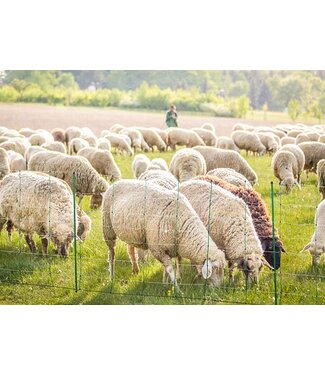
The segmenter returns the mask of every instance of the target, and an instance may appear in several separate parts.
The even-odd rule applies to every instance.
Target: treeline
[[[325,115],[325,71],[111,71],[7,71],[0,75],[0,102],[36,102],[54,104],[96,106],[113,106],[129,108],[145,108],[161,110],[165,110],[171,103],[175,103],[181,110],[212,112],[218,115],[243,117],[249,108],[267,111],[292,111],[293,106],[295,113],[309,113],[317,117]]]

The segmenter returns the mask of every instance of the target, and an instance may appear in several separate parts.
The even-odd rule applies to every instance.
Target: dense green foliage
[[[51,252],[51,256],[32,255],[26,248],[24,240],[19,242],[18,232],[13,233],[13,243],[9,242],[4,230],[0,236],[1,251],[0,256],[0,303],[29,304],[199,304],[233,303],[266,304],[274,304],[273,272],[265,268],[260,278],[260,285],[251,287],[245,285],[244,279],[241,273],[236,273],[235,285],[230,285],[226,280],[222,288],[210,289],[199,283],[193,283],[194,275],[188,262],[184,262],[184,274],[181,285],[184,296],[175,298],[169,286],[162,285],[162,266],[150,256],[147,264],[141,266],[140,275],[132,275],[131,267],[124,244],[119,242],[117,248],[116,279],[113,283],[109,281],[107,267],[107,247],[102,238],[101,219],[101,210],[90,211],[89,206],[89,198],[84,198],[84,208],[92,219],[92,232],[83,244],[78,244],[78,282],[80,289],[76,294],[74,290],[74,266],[72,250],[68,259],[60,259]],[[276,182],[275,194],[276,223],[287,252],[282,258],[282,267],[277,273],[279,304],[325,304],[325,269],[323,265],[316,269],[311,267],[310,253],[300,253],[301,249],[309,242],[314,229],[314,221],[315,208],[321,199],[316,186],[317,180],[315,175],[310,175],[308,181],[304,175],[302,192],[296,189],[289,195],[280,196]],[[271,156],[258,157],[248,156],[247,159],[259,176],[259,185],[256,187],[270,209],[270,182],[274,179],[271,168]],[[132,178],[131,163],[133,159],[126,156],[115,156],[124,178]],[[169,163],[173,152],[161,153],[148,153],[149,158],[162,157]]]

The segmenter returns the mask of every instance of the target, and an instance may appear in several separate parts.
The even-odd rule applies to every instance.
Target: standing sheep
[[[288,151],[292,152],[296,158],[297,162],[298,171],[297,174],[297,179],[300,184],[301,182],[301,175],[304,169],[305,161],[305,156],[303,152],[299,146],[291,144],[289,144],[281,147],[281,150]]]
[[[213,124],[206,122],[202,124],[201,127],[203,129],[209,130],[210,131],[214,133],[215,133],[215,126],[214,128]]]
[[[177,145],[180,146],[192,147],[197,146],[205,146],[205,144],[198,134],[191,130],[184,129],[178,128],[170,128],[168,131],[168,144],[173,151],[175,151]]]
[[[76,138],[80,138],[81,134],[82,134],[82,130],[78,127],[72,126],[73,127],[68,127],[65,132],[66,138],[66,142],[68,146],[71,141],[72,139]]]
[[[266,152],[266,148],[260,140],[257,134],[255,133],[250,133],[252,132],[238,130],[238,131],[233,132],[231,136],[233,140],[237,147],[241,150],[246,150],[247,155],[250,150],[253,154],[264,155]]]
[[[295,139],[294,137],[290,137],[286,136],[282,138],[281,141],[281,146],[283,146],[289,144],[295,144]]]
[[[206,129],[200,128],[192,128],[193,131],[199,135],[204,142],[206,146],[216,146],[217,144],[217,138],[214,132],[211,131]]]
[[[130,156],[134,155],[133,154],[133,152],[131,148],[129,143],[130,142],[130,138],[129,137],[118,134],[112,133],[104,133],[107,134],[103,137],[110,141],[112,148],[115,148],[121,152],[125,152]]]
[[[232,150],[237,152],[241,152],[240,151],[237,146],[236,146],[234,142],[230,137],[222,136],[218,138],[216,147],[221,149]]]
[[[123,135],[127,135],[131,140],[131,147],[133,147],[134,151],[135,152],[140,151],[142,147],[143,141],[144,143],[143,136],[140,131],[134,128],[123,128],[119,134]]]
[[[275,139],[275,135],[271,133],[267,133],[261,132],[263,133],[257,133],[258,136],[261,142],[265,147],[267,152],[272,153],[276,152],[279,148],[279,145],[276,138]]]
[[[153,184],[146,184],[142,181],[136,180],[123,180],[112,185],[104,195],[103,208],[103,235],[109,249],[109,261],[111,278],[114,274],[115,247],[117,238],[131,245],[129,249],[134,271],[138,271],[137,261],[134,252],[134,246],[145,250],[149,249],[153,256],[165,266],[165,273],[178,290],[177,282],[172,263],[172,257],[183,257],[189,259],[196,267],[198,272],[214,286],[222,284],[225,264],[225,257],[223,252],[217,248],[200,219],[184,195],[160,187]]]
[[[318,186],[318,189],[319,191],[322,195],[322,199],[325,199],[325,159],[323,159],[318,162],[317,167]]]
[[[177,180],[170,172],[161,170],[148,170],[146,171],[140,175],[138,179],[141,180],[152,182],[157,184],[160,186],[170,190],[174,189],[178,184]]]
[[[298,145],[301,149],[303,152],[305,156],[305,162],[304,169],[308,172],[312,172],[316,173],[317,168],[317,164],[321,159],[325,159],[325,144],[317,142],[313,142],[311,141],[309,142],[305,142],[301,143]]]
[[[183,149],[176,152],[173,157],[170,164],[170,172],[181,182],[186,181],[196,176],[201,175],[206,173],[206,164],[204,159],[202,155],[197,151],[193,149]]]
[[[45,143],[40,146],[50,151],[54,151],[59,152],[65,154],[66,154],[66,149],[63,143],[58,141],[53,141],[55,142]]]
[[[26,170],[26,161],[24,157],[20,154],[14,151],[11,151],[11,150],[7,152],[10,170],[11,172],[15,172],[22,171]]]
[[[292,152],[283,150],[280,150],[275,153],[272,159],[272,167],[274,175],[279,179],[281,187],[283,184],[286,188],[287,194],[291,191],[294,185],[298,185],[296,186],[300,189],[302,188],[298,182],[298,165],[297,160],[295,156]]]
[[[111,151],[111,144],[109,140],[103,137],[101,137],[98,139],[98,143],[97,145],[98,149],[107,150],[107,151]]]
[[[157,131],[150,129],[151,128],[137,127],[139,128],[135,128],[140,131],[145,141],[149,147],[153,150],[153,147],[157,147],[157,149],[161,152],[166,151],[167,146],[160,136]]]
[[[150,162],[149,158],[143,154],[140,154],[135,156],[133,161],[132,163],[132,167],[133,173],[135,178],[137,178],[149,168]]]
[[[51,133],[53,137],[54,141],[60,142],[62,143],[66,143],[66,134],[64,129],[60,128],[55,128],[53,129],[52,129]]]
[[[218,177],[218,178],[238,187],[240,187],[252,189],[252,185],[250,183],[245,177],[245,176],[241,174],[230,168],[218,168],[208,172],[207,175],[210,176]]]
[[[84,148],[89,147],[89,143],[85,139],[79,138],[73,138],[69,143],[69,147],[68,145],[70,155],[77,154],[80,150]]]

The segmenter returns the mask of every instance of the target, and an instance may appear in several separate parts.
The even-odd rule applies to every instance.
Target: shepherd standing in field
[[[176,106],[175,105],[171,105],[170,109],[166,114],[166,118],[165,123],[168,128],[173,127],[178,127],[177,118]]]

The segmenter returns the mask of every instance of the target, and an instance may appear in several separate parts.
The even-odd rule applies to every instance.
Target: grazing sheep
[[[120,170],[115,161],[112,155],[109,151],[105,150],[100,150],[93,147],[84,148],[78,152],[78,155],[86,158],[99,174],[107,176],[109,181],[113,181],[121,179],[122,176]]]
[[[295,144],[295,139],[294,137],[290,137],[286,136],[282,138],[281,141],[281,146],[283,146],[289,144]]]
[[[83,131],[80,137],[80,138],[86,140],[88,143],[90,147],[97,147],[98,141],[97,142],[97,137],[93,134],[88,133]]]
[[[63,143],[58,141],[53,141],[55,142],[45,143],[40,146],[47,150],[52,151],[60,152],[61,153],[66,154],[66,149]]]
[[[13,172],[23,171],[27,169],[26,166],[26,161],[24,157],[20,154],[14,151],[10,150],[8,152],[7,150],[8,159],[9,163],[10,171]]]
[[[130,156],[134,155],[133,154],[133,152],[127,139],[130,141],[130,139],[129,137],[124,137],[123,135],[112,133],[104,133],[107,134],[103,137],[110,141],[112,148],[115,148],[121,152],[125,152]]]
[[[206,129],[200,128],[192,128],[193,131],[199,135],[204,142],[206,146],[216,146],[217,144],[217,138],[214,132],[211,131]]]
[[[323,200],[318,206],[316,210],[315,218],[314,222],[316,227],[311,240],[304,248],[301,252],[308,250],[312,258],[312,263],[314,266],[320,264],[321,256],[324,254],[325,250],[325,200]]]
[[[234,132],[233,132],[231,136],[233,140],[237,147],[241,150],[246,150],[247,155],[250,150],[253,154],[264,155],[266,152],[266,148],[260,140],[257,134],[251,132],[239,130]]]
[[[231,138],[226,136],[222,136],[218,138],[216,147],[221,149],[232,150],[237,152],[241,152],[240,151]]]
[[[111,132],[116,133],[120,133],[121,129],[122,130],[126,128],[122,125],[118,124],[114,124],[109,130]],[[100,135],[103,136],[105,135]]]
[[[246,188],[234,185],[214,176],[201,176],[194,179],[203,180],[221,187],[244,201],[248,207],[252,218],[255,229],[261,243],[265,258],[270,265],[276,269],[280,268],[281,253],[285,251],[282,243],[278,236],[277,230],[275,232],[275,263],[274,260],[273,246],[272,225],[272,221],[265,204],[260,194],[256,192],[251,188]]]
[[[168,166],[165,160],[161,158],[153,158],[148,168],[148,170],[153,169],[159,169],[164,171],[168,171]]]
[[[288,137],[292,137],[296,138],[299,134],[303,133],[303,130],[291,129],[293,130],[290,130],[287,134]]]
[[[132,167],[133,173],[135,178],[137,178],[143,173],[147,170],[150,164],[150,159],[146,156],[144,154],[140,154],[135,156],[132,163]]]
[[[301,148],[296,145],[290,144],[289,144],[281,147],[281,150],[289,151],[293,153],[295,156],[296,157],[298,170],[297,175],[297,179],[300,184],[301,182],[301,175],[304,169],[305,161],[305,156]]]
[[[206,161],[207,171],[210,171],[217,168],[231,168],[245,176],[252,185],[256,184],[258,182],[258,178],[256,174],[245,159],[241,155],[234,151],[230,150],[223,150],[207,146],[203,147],[199,146],[194,148],[196,150],[201,153],[205,160]]]
[[[147,145],[153,150],[154,146],[155,147],[161,152],[166,151],[167,146],[158,133],[158,132],[152,129],[148,128],[141,127],[137,127],[136,129],[141,132],[142,135]]]
[[[215,128],[213,124],[206,122],[202,124],[201,127],[203,129],[209,130],[210,131],[214,133],[215,133]]]
[[[298,164],[297,160],[295,156],[292,152],[281,149],[275,153],[272,159],[272,167],[274,175],[279,179],[281,186],[285,185],[287,193],[291,191],[294,185],[297,185],[298,188],[301,189],[301,187],[298,181]]]
[[[249,280],[258,282],[258,277],[263,265],[268,262],[262,260],[263,251],[252,221],[251,215],[247,206],[242,199],[238,198],[220,187],[206,181],[194,180],[181,183],[179,191],[185,195],[209,232],[212,239],[218,247],[223,250],[229,265],[230,280],[233,281],[233,271],[236,266],[241,270]]]
[[[168,131],[168,144],[170,148],[174,151],[176,150],[176,146],[184,146],[189,147],[200,146],[205,146],[205,144],[198,134],[191,130],[184,129],[178,128],[170,128]]]
[[[276,152],[279,148],[279,143],[278,143],[275,135],[271,133],[257,133],[258,137],[263,145],[265,146],[267,152],[272,153]]]
[[[21,154],[22,155],[24,155],[27,149],[30,145],[28,141],[24,139],[14,138],[13,138],[8,141],[1,143],[1,147],[7,151],[11,150]]]
[[[305,162],[304,169],[308,174],[308,172],[312,172],[316,173],[317,168],[317,164],[321,159],[325,159],[325,144],[318,142],[311,141],[309,142],[305,142],[301,143],[298,145],[301,149],[303,152],[305,156]]]
[[[80,150],[84,148],[89,147],[89,143],[85,139],[79,138],[73,138],[69,143],[69,147],[68,145],[70,155],[77,154]]]
[[[310,140],[307,134],[303,133],[299,134],[298,134],[295,140],[295,144],[297,145],[301,143],[310,141]]]
[[[62,143],[66,143],[66,134],[64,129],[60,128],[55,128],[53,129],[52,129],[51,133],[53,137],[54,141],[60,142]]]
[[[147,170],[139,176],[139,180],[149,181],[157,184],[160,186],[170,190],[174,189],[178,184],[177,180],[170,172],[162,170]]]
[[[134,152],[140,151],[144,142],[143,136],[140,131],[134,128],[123,128],[120,132],[119,134],[128,136],[131,140],[131,147],[135,148],[134,149]]]
[[[167,130],[163,130],[158,128],[150,128],[156,131],[167,146],[168,146],[168,132]]]
[[[6,175],[10,173],[10,169],[8,155],[6,150],[2,148],[0,148],[0,179],[2,180]]]
[[[72,139],[76,138],[80,138],[81,134],[82,134],[82,130],[78,127],[72,126],[73,127],[68,127],[65,132],[66,138],[66,143],[68,146]]]
[[[318,162],[317,167],[318,186],[318,189],[319,191],[322,195],[322,199],[325,199],[325,159],[323,159]]]
[[[214,176],[219,178],[220,179],[238,187],[240,187],[252,189],[252,185],[250,183],[245,177],[245,176],[241,174],[230,168],[219,168],[212,170],[207,173],[208,176]]]
[[[233,132],[239,130],[253,131],[254,130],[254,126],[246,124],[238,123],[237,123],[233,126],[232,130]]]
[[[196,176],[201,175],[206,173],[206,164],[203,156],[197,151],[193,149],[183,149],[178,151],[174,154],[170,164],[170,172],[181,182],[186,181]]]
[[[64,180],[72,189],[73,173],[76,177],[76,192],[80,199],[81,200],[84,194],[91,194],[92,196],[91,205],[90,203],[91,208],[96,208],[101,205],[102,198],[101,194],[108,189],[108,184],[91,165],[88,160],[80,156],[72,156],[50,151],[42,151],[44,152],[39,152],[33,155],[29,161],[27,170],[48,173],[53,176]]]
[[[72,195],[63,182],[55,178],[49,180],[48,176],[40,174],[28,172],[10,173],[3,179],[0,185],[0,215],[25,234],[25,238],[29,247],[32,252],[36,252],[36,247],[31,235],[35,233],[41,236],[43,253],[47,249],[48,239],[52,240],[61,256],[67,256],[69,247],[73,239],[73,199]],[[18,206],[17,202],[22,198],[24,203]]]
[[[109,256],[110,274],[112,278],[114,274],[115,246],[117,237],[129,245],[129,253],[133,266],[133,271],[138,272],[137,260],[133,248],[149,249],[153,256],[164,265],[165,271],[164,275],[168,275],[178,291],[178,286],[172,263],[172,257],[183,257],[189,259],[196,267],[198,272],[214,286],[222,284],[225,264],[224,252],[220,251],[212,240],[203,224],[185,196],[175,191],[171,191],[152,184],[147,184],[143,181],[135,180],[122,180],[112,185],[104,195],[103,206],[103,232],[105,241],[109,249]]]
[[[50,135],[42,132],[43,133],[37,133],[33,134],[28,138],[30,145],[36,146],[40,146],[45,143],[53,142],[54,141],[53,136]]]
[[[25,161],[26,159],[27,166],[31,157],[38,152],[41,152],[46,150],[43,147],[39,146],[30,146],[26,151],[24,155]]]

